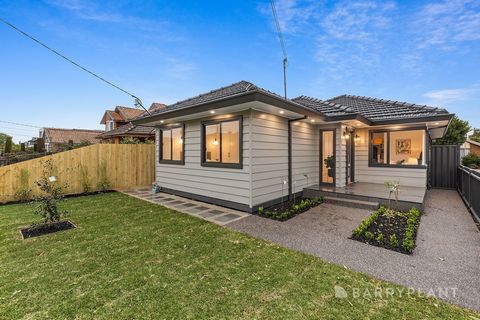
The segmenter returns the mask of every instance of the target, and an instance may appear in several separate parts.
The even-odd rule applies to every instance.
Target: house
[[[149,127],[135,125],[130,121],[144,114],[144,110],[122,106],[118,106],[113,110],[107,110],[103,116],[100,123],[105,125],[105,131],[97,137],[104,142],[115,143],[120,143],[125,138],[134,138],[143,141],[147,139],[151,140],[155,140],[155,130]],[[165,107],[165,104],[153,103],[149,109],[149,112],[155,111]]]
[[[42,128],[39,133],[39,137],[35,142],[43,144],[36,147],[39,150],[43,150],[47,152],[56,152],[63,151],[73,146],[77,146],[81,144],[92,144],[100,142],[97,137],[102,131],[98,130],[76,129],[50,128]]]
[[[453,115],[444,109],[402,102],[357,96],[345,95],[326,100],[303,96],[292,99],[286,99],[246,81],[239,82],[175,103],[134,120],[134,124],[155,128],[157,137],[156,182],[163,191],[250,212],[279,202],[294,194],[305,192],[311,195],[321,195],[325,192],[362,195],[368,188],[370,195],[385,191],[384,182],[388,180],[400,180],[402,190],[406,192],[404,201],[422,204],[428,181],[429,148],[431,141],[443,136]]]
[[[479,142],[469,139],[468,138],[466,142],[469,146],[469,153],[478,155],[479,157],[480,155],[480,142]]]

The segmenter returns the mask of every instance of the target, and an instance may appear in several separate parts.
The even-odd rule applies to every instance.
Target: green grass
[[[388,283],[322,261],[314,257],[277,246],[168,209],[117,193],[67,199],[64,205],[71,213],[69,218],[79,228],[20,241],[18,227],[29,225],[35,218],[32,207],[28,205],[14,205],[0,206],[0,319],[91,319],[236,318],[283,318],[287,319],[308,318],[343,319],[466,319],[479,315],[432,298],[406,297],[339,299],[334,297],[334,285],[340,285],[349,291],[353,287],[372,290],[376,287],[397,287]]]

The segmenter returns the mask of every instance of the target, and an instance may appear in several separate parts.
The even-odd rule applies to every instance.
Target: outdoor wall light
[[[355,143],[356,142],[359,142],[360,141],[360,137],[357,133],[354,138]]]
[[[346,139],[350,138],[350,133],[345,130],[343,133],[343,138]]]
[[[215,111],[214,110],[210,110],[211,115],[212,114],[215,114]]]

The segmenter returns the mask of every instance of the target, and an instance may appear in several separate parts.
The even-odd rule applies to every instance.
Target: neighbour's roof
[[[97,136],[101,139],[106,139],[115,137],[130,136],[155,136],[155,129],[151,127],[139,126],[135,125],[131,123],[126,124],[114,129],[107,132],[103,132],[103,133]]]
[[[447,110],[428,106],[396,101],[350,95],[344,95],[326,100],[322,100],[306,96],[300,96],[296,98],[284,100],[284,98],[274,93],[259,87],[247,81],[241,81],[231,85],[219,88],[203,94],[184,100],[175,103],[162,108],[156,109],[148,116],[145,115],[138,118],[146,118],[181,109],[187,109],[212,102],[229,98],[251,92],[257,92],[279,98],[286,102],[319,114],[325,117],[327,121],[334,121],[350,119],[360,119],[366,122],[377,123],[384,121],[394,121],[398,120],[409,122],[420,118],[424,119],[438,116],[451,117]]]
[[[100,123],[101,124],[105,124],[106,122],[106,116],[109,115],[114,121],[123,122],[128,122],[136,118],[145,112],[143,111],[145,110],[128,107],[122,106],[116,106],[114,111],[110,110],[106,110],[106,111]]]
[[[71,141],[74,143],[83,143],[81,142],[97,143],[98,141],[97,136],[103,132],[99,130],[75,129],[51,128],[44,128],[44,135],[48,138],[50,143],[67,143]]]

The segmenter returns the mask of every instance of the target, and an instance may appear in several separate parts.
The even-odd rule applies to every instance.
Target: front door
[[[335,132],[334,128],[329,130],[320,130],[320,184],[334,184],[335,180]]]

